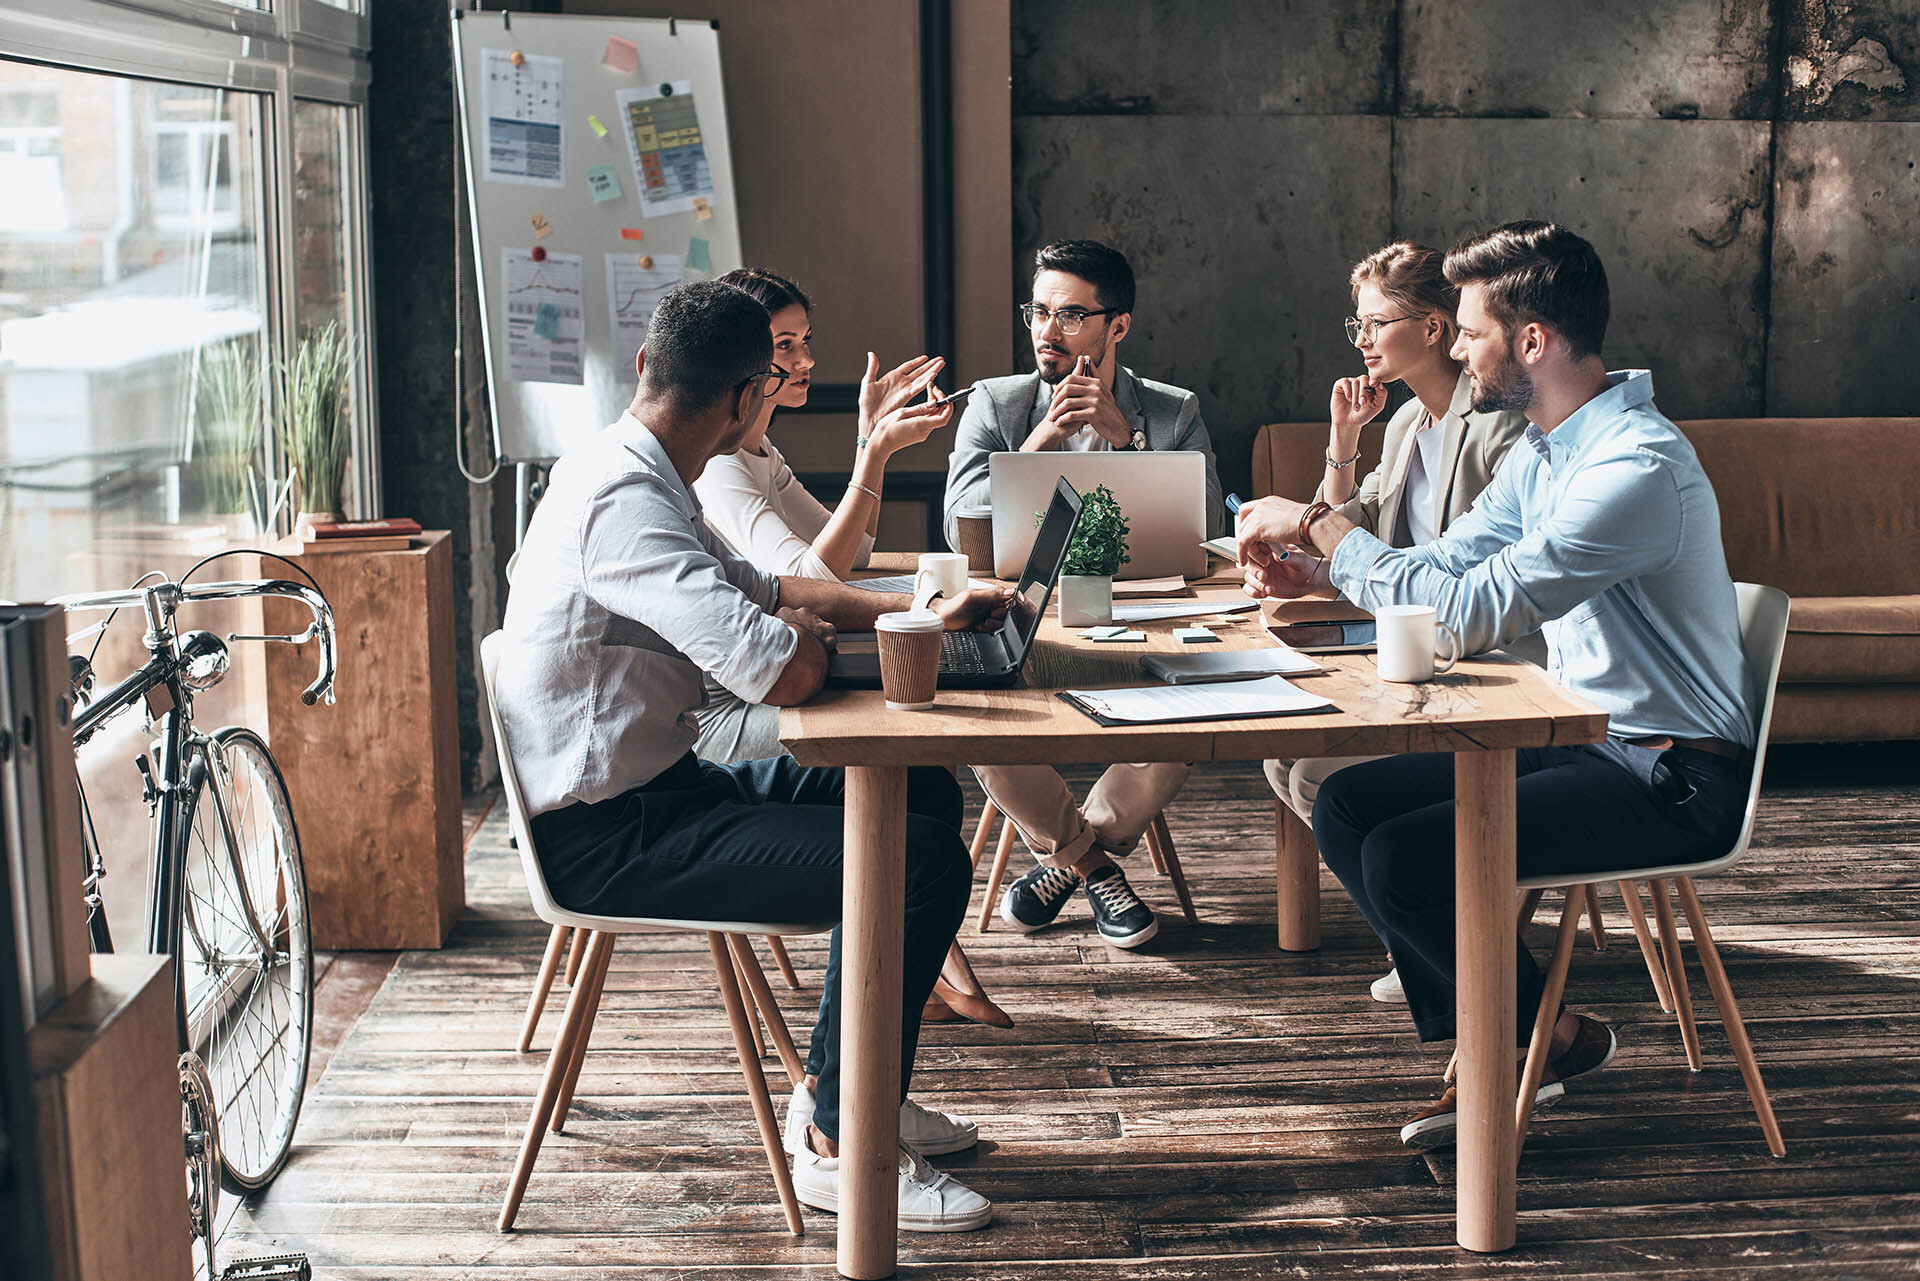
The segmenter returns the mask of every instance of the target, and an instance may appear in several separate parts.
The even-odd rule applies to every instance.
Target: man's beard
[[[1049,372],[1047,368],[1041,364],[1036,352],[1036,368],[1045,383],[1055,386],[1072,373],[1078,364],[1079,356],[1071,356],[1054,372]],[[1107,354],[1109,343],[1104,341],[1097,350],[1085,353],[1096,370],[1104,361]]]
[[[1524,413],[1532,403],[1535,389],[1530,373],[1508,352],[1503,352],[1500,364],[1494,369],[1486,371],[1474,369],[1471,410],[1484,413],[1509,411]]]

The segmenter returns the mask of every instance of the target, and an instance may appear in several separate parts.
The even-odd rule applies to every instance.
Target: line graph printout
[[[714,188],[690,80],[616,92],[644,215],[648,217],[693,211],[695,197],[713,198]]]
[[[504,325],[507,347],[507,376],[513,380],[583,385],[584,379],[583,257],[578,254],[551,253],[541,249],[502,249],[504,289]]]
[[[630,366],[634,354],[644,343],[654,311],[663,295],[684,280],[684,255],[658,253],[651,255],[653,266],[642,268],[639,254],[607,253],[605,259],[612,352],[615,361],[625,360]]]
[[[550,187],[563,187],[563,58],[515,53],[501,49],[483,49],[484,103],[487,124],[485,177],[489,180]],[[517,56],[522,65],[513,65]]]

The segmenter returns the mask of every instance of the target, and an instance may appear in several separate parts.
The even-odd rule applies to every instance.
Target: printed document
[[[1257,680],[1208,684],[1159,685],[1135,688],[1067,692],[1071,700],[1098,717],[1129,723],[1154,723],[1283,715],[1335,709],[1333,704],[1317,695],[1303,691],[1280,675]]]

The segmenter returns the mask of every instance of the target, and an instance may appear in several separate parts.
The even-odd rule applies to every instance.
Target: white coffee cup
[[[969,580],[969,560],[965,554],[946,552],[926,552],[918,557],[913,593],[916,599],[921,599],[929,589],[936,589],[944,598],[953,599],[967,592]]]
[[[1459,636],[1447,625],[1438,621],[1435,608],[1422,605],[1390,605],[1375,611],[1378,674],[1382,680],[1403,683],[1424,682],[1451,670],[1463,653]],[[1450,647],[1450,655],[1442,665],[1437,665],[1436,633],[1445,633]]]

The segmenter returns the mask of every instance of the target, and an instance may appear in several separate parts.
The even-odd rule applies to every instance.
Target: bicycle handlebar
[[[300,696],[304,705],[311,705],[323,697],[328,705],[334,705],[335,627],[332,612],[324,596],[310,587],[286,579],[221,581],[185,587],[169,581],[142,588],[54,597],[47,603],[64,605],[68,610],[102,610],[140,606],[148,619],[147,642],[149,649],[172,637],[172,616],[181,604],[272,596],[293,598],[308,606],[314,622],[301,634],[285,637],[264,636],[230,637],[244,639],[279,640],[297,644],[318,638],[321,647],[319,674]]]

